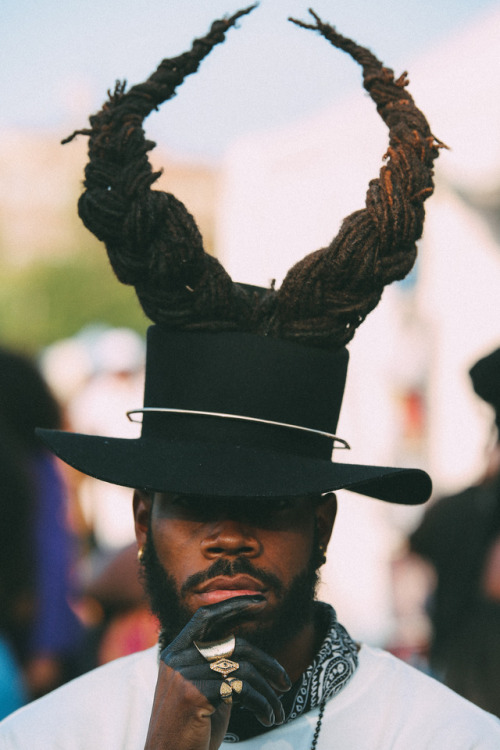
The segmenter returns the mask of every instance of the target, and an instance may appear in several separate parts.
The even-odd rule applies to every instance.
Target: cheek
[[[304,534],[307,524],[299,528],[294,528],[281,532],[278,537],[274,534],[262,540],[266,559],[264,564],[275,570],[283,581],[290,581],[308,565],[312,551],[312,534]]]
[[[178,585],[182,584],[187,577],[200,567],[199,550],[199,545],[193,543],[192,534],[183,522],[171,520],[167,521],[158,521],[152,525],[152,535],[158,559],[168,574],[175,580]]]

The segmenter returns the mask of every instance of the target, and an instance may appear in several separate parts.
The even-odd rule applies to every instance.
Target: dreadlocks
[[[195,40],[191,50],[178,57],[164,60],[147,81],[125,92],[125,85],[119,83],[101,111],[90,119],[91,129],[74,132],[89,135],[89,161],[85,173],[85,191],[79,200],[79,213],[87,228],[105,243],[110,261],[119,281],[134,285],[143,310],[152,321],[170,329],[249,330],[310,345],[336,349],[346,344],[369,312],[377,306],[385,285],[406,276],[416,260],[416,242],[423,232],[424,202],[433,192],[433,163],[442,144],[433,137],[423,114],[417,108],[407,90],[406,73],[398,79],[370,51],[338,33],[311,11],[315,25],[289,19],[298,26],[317,31],[335,46],[349,53],[363,68],[364,85],[389,129],[389,146],[379,178],[370,182],[365,208],[346,217],[339,232],[328,247],[307,256],[289,271],[280,289],[258,297],[233,282],[217,260],[204,251],[201,235],[192,216],[173,195],[150,189],[160,173],[153,173],[146,154],[156,145],[145,139],[142,123],[149,113],[173,95],[186,76],[196,71],[201,61],[225,36],[225,32],[256,6],[251,6],[226,19],[215,21],[206,37]]]
[[[78,203],[79,214],[86,227],[105,243],[111,265],[117,277],[122,283],[134,285],[140,302],[147,316],[155,322],[171,328],[229,329],[238,327],[238,321],[247,317],[249,312],[245,294],[230,278],[216,259],[204,252],[202,238],[194,219],[182,203],[171,194],[150,189],[162,172],[153,172],[147,156],[156,144],[146,139],[141,122],[163,102],[171,98],[186,76],[196,72],[202,59],[218,44],[224,41],[226,31],[256,6],[251,6],[226,19],[215,21],[206,37],[194,40],[191,50],[173,59],[164,59],[147,81],[125,92],[125,83],[117,83],[114,91],[99,113],[90,117],[90,129],[75,131],[64,143],[80,134],[89,135],[89,160],[85,172],[84,191]]]
[[[432,165],[441,144],[432,135],[424,115],[418,110],[406,88],[408,81],[405,73],[396,81],[392,70],[385,68],[369,50],[340,35],[334,28],[326,24],[311,10],[316,24],[310,25],[294,19],[288,19],[300,27],[316,30],[335,46],[349,53],[363,68],[364,86],[377,106],[377,111],[389,128],[390,143],[379,178],[370,182],[365,209],[357,211],[345,219],[338,234],[328,247],[311,254],[289,271],[277,296],[276,307],[269,329],[274,335],[316,345],[335,348],[348,343],[366,316],[379,302],[384,286],[407,275],[416,260],[416,241],[421,237],[424,220],[424,200],[433,193]]]

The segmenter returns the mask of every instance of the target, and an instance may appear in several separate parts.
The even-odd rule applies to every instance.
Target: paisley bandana
[[[319,629],[327,634],[313,662],[291,688],[281,699],[285,712],[287,723],[334,697],[344,688],[354,673],[358,665],[358,648],[345,629],[337,620],[335,611],[331,606],[321,602],[315,602],[315,609],[316,622]],[[227,734],[223,741],[227,743],[234,743],[245,740],[273,729],[261,725],[252,713],[243,707],[235,707],[232,712]]]

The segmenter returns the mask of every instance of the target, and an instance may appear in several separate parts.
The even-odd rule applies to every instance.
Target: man
[[[436,589],[431,597],[432,605],[430,613],[433,630],[429,661],[433,674],[458,693],[500,718],[500,467],[500,347],[475,362],[469,373],[475,393],[493,409],[494,422],[493,427],[494,441],[485,474],[478,482],[453,495],[442,497],[427,510],[419,526],[410,537],[410,548],[431,564],[436,576]]]
[[[164,61],[149,80],[126,93],[120,85],[91,124],[85,191],[78,206],[83,220],[106,244],[111,263],[121,281],[134,284],[143,308],[155,324],[148,331],[144,408],[131,408],[130,417],[142,413],[142,434],[137,440],[40,431],[41,437],[59,457],[87,474],[135,489],[133,505],[139,554],[151,605],[161,622],[160,647],[132,655],[87,674],[8,719],[0,729],[1,747],[176,750],[211,750],[236,741],[246,750],[416,748],[431,750],[500,747],[500,723],[442,686],[385,653],[354,642],[327,605],[314,601],[315,582],[335,520],[337,489],[346,488],[389,502],[422,503],[431,495],[430,478],[422,471],[331,462],[333,447],[349,447],[336,433],[347,367],[346,342],[379,299],[385,283],[404,276],[412,266],[423,223],[423,202],[432,192],[432,165],[439,146],[405,88],[369,51],[344,38],[314,15],[314,28],[334,44],[346,50],[363,66],[365,84],[390,130],[390,147],[380,178],[371,182],[366,208],[349,217],[330,246],[305,258],[290,271],[279,292],[235,285],[215,259],[205,253],[194,220],[174,197],[150,189],[155,179],[146,157],[153,145],[144,139],[141,120],[163,101],[248,9],[213,25],[210,33],[177,59]]]

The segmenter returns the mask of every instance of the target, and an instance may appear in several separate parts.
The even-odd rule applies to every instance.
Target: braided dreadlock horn
[[[122,283],[134,285],[140,302],[147,316],[154,322],[176,329],[202,326],[206,330],[238,328],[238,321],[249,318],[249,300],[243,289],[234,283],[216,259],[204,252],[201,235],[194,220],[183,204],[170,194],[150,189],[161,173],[153,171],[146,155],[156,144],[145,139],[142,121],[163,102],[171,98],[186,76],[195,72],[214,46],[224,41],[226,31],[257,6],[253,5],[236,13],[229,18],[215,21],[207,35],[194,41],[191,50],[173,59],[164,59],[146,82],[135,86],[125,93],[125,83],[118,83],[100,112],[90,118],[91,129],[75,131],[63,144],[80,134],[89,136],[89,160],[85,172],[84,191],[78,203],[79,214],[86,227],[105,243],[113,270]]]
[[[313,26],[291,18],[292,22],[301,27],[316,30],[335,46],[349,53],[363,68],[364,86],[377,106],[377,110],[389,128],[390,141],[386,157],[387,163],[382,167],[379,178],[371,181],[367,193],[365,209],[357,211],[345,219],[338,234],[328,247],[309,255],[289,271],[277,295],[274,313],[268,327],[268,333],[284,338],[291,338],[302,343],[335,349],[348,343],[366,316],[379,302],[384,286],[407,275],[416,260],[416,241],[421,237],[424,220],[424,202],[433,192],[433,162],[443,145],[433,137],[426,120],[405,88],[408,82],[405,73],[396,81],[392,70],[385,68],[371,52],[342,36],[310,10],[316,22]]]

